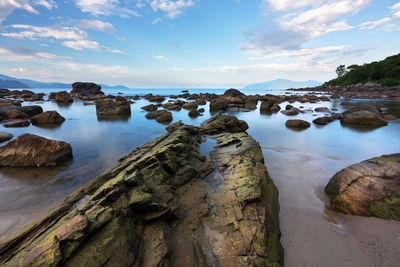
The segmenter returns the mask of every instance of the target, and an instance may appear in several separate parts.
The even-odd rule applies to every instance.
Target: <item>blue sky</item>
[[[314,80],[325,81],[335,77],[335,68],[341,64],[360,64],[381,59],[400,52],[400,1],[374,0],[179,0],[67,0],[60,1],[48,0],[0,0],[0,73],[11,76],[46,81],[70,82],[79,81],[90,81],[114,85],[121,84],[134,88],[174,88],[178,87],[201,88],[215,88],[242,87],[248,84],[283,78],[294,80]]]

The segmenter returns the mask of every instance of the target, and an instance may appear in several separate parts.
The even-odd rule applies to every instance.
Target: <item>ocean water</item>
[[[251,112],[231,113],[249,124],[248,132],[260,143],[269,173],[280,192],[282,242],[285,248],[285,256],[286,266],[395,266],[400,260],[398,249],[400,242],[400,222],[344,215],[331,211],[328,207],[329,202],[323,190],[330,178],[338,171],[350,165],[375,156],[400,152],[400,120],[391,121],[388,126],[375,129],[355,128],[343,127],[338,120],[326,126],[313,125],[304,131],[295,131],[284,127],[287,119],[302,119],[310,122],[324,113],[309,112],[290,117],[282,114],[262,115],[258,109]],[[139,108],[150,103],[142,99],[131,105],[132,115],[128,118],[109,120],[97,120],[95,106],[84,106],[82,101],[76,100],[69,106],[59,106],[54,101],[26,102],[22,105],[41,105],[45,111],[56,110],[67,119],[61,126],[54,128],[44,128],[31,125],[25,128],[4,128],[0,131],[10,132],[16,137],[24,133],[32,133],[52,139],[62,140],[72,144],[74,159],[56,168],[0,168],[0,239],[13,232],[53,206],[72,191],[92,178],[117,164],[119,158],[136,147],[166,132],[164,125],[145,118],[146,113]],[[313,110],[318,107],[334,108],[341,112],[351,107],[365,103],[380,103],[389,107],[389,113],[400,115],[400,103],[395,101],[369,100],[342,100],[338,99],[331,102],[311,103],[292,103],[293,106]],[[114,90],[104,90],[106,94],[143,95],[149,93],[164,95],[179,94],[183,89],[119,89]],[[193,119],[188,116],[188,110],[172,111],[174,123],[180,120],[187,124],[199,125],[211,116],[207,102],[203,116]],[[226,89],[189,89],[189,93],[213,93],[222,94]],[[246,94],[285,94],[285,90],[270,91],[262,90],[245,90]],[[45,89],[33,89],[32,91],[50,93]],[[211,149],[206,147],[202,153],[206,153]],[[283,109],[288,103],[279,104]]]

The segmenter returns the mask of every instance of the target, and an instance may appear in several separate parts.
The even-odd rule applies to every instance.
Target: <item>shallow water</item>
[[[285,249],[285,258],[286,266],[394,266],[400,262],[400,254],[398,250],[400,243],[400,222],[344,215],[334,212],[326,208],[329,203],[323,189],[331,177],[338,171],[350,165],[375,156],[400,152],[400,120],[391,121],[388,126],[372,130],[363,128],[355,129],[341,126],[338,120],[326,126],[312,125],[309,129],[302,131],[295,131],[285,128],[286,119],[303,119],[311,122],[317,113],[307,113],[289,117],[282,114],[262,115],[256,110],[251,112],[235,113],[238,118],[247,121],[249,125],[249,133],[260,143],[270,175],[275,182],[280,192],[282,243]],[[25,128],[5,128],[1,130],[12,133],[15,137],[26,132],[37,134],[45,137],[69,142],[73,149],[74,159],[56,168],[0,168],[0,238],[8,235],[51,207],[73,190],[117,163],[118,159],[135,147],[149,141],[165,132],[165,125],[146,119],[140,107],[149,104],[145,99],[131,105],[132,116],[123,120],[98,121],[95,112],[95,106],[85,106],[77,99],[71,106],[59,106],[55,103],[46,101],[40,104],[44,110],[56,110],[67,119],[60,127],[49,129],[32,126]],[[338,113],[349,107],[366,102],[377,102],[369,100],[337,100],[314,104],[293,102],[294,107],[302,106],[313,109],[324,106],[338,109]],[[207,105],[204,116],[192,119],[187,116],[188,111],[173,111],[174,122],[181,120],[188,124],[198,125],[210,116]],[[400,114],[400,103],[390,101],[377,101],[390,107],[389,113]],[[113,95],[120,91],[126,94],[144,94],[150,91],[112,90]],[[202,148],[202,153],[207,154],[214,144],[210,139]],[[177,94],[182,90],[170,91],[156,90],[153,94]],[[222,93],[223,89],[210,92]],[[272,93],[259,91],[250,93]],[[282,108],[289,103],[281,103]],[[191,93],[200,91],[190,89]]]

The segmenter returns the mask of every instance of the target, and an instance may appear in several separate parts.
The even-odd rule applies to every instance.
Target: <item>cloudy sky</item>
[[[121,84],[134,88],[174,88],[178,87],[203,88],[213,88],[242,87],[247,84],[281,78],[304,81],[309,80],[325,81],[334,77],[336,67],[341,64],[360,64],[381,59],[400,52],[400,1],[382,0],[159,0],[0,0],[0,73],[11,76],[46,81],[70,82],[79,81],[90,81],[114,85]]]

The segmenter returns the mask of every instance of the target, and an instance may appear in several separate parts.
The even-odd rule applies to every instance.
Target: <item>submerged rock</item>
[[[65,121],[65,118],[60,115],[57,111],[48,111],[41,113],[31,118],[31,120],[32,124],[36,125],[41,124],[60,124]]]
[[[1,147],[0,148],[0,166],[7,167],[46,166],[53,166],[68,159],[72,158],[72,147],[67,143],[62,141],[46,139],[46,138],[31,134],[23,134],[16,139]]]
[[[239,132],[244,132],[248,129],[248,125],[245,121],[239,120],[234,116],[230,116],[226,115],[218,114],[207,120],[203,122],[200,126],[200,132],[203,134],[211,135],[218,134],[224,132],[234,133]]]
[[[215,169],[212,163],[199,153],[200,136],[175,124],[176,128],[151,142],[136,149],[121,159],[118,165],[95,178],[71,194],[53,209],[19,231],[0,242],[0,266],[167,266],[283,266],[283,250],[280,244],[278,192],[268,175],[259,144],[245,133],[221,135],[218,139],[218,144],[212,153],[220,176],[226,186],[220,190],[216,187],[209,190],[204,178]]]
[[[373,216],[385,219],[389,219],[400,220],[400,154],[392,154],[370,159],[350,166],[340,171],[333,176],[325,188],[325,192],[331,198],[331,207],[336,210],[348,214],[367,216]]]

